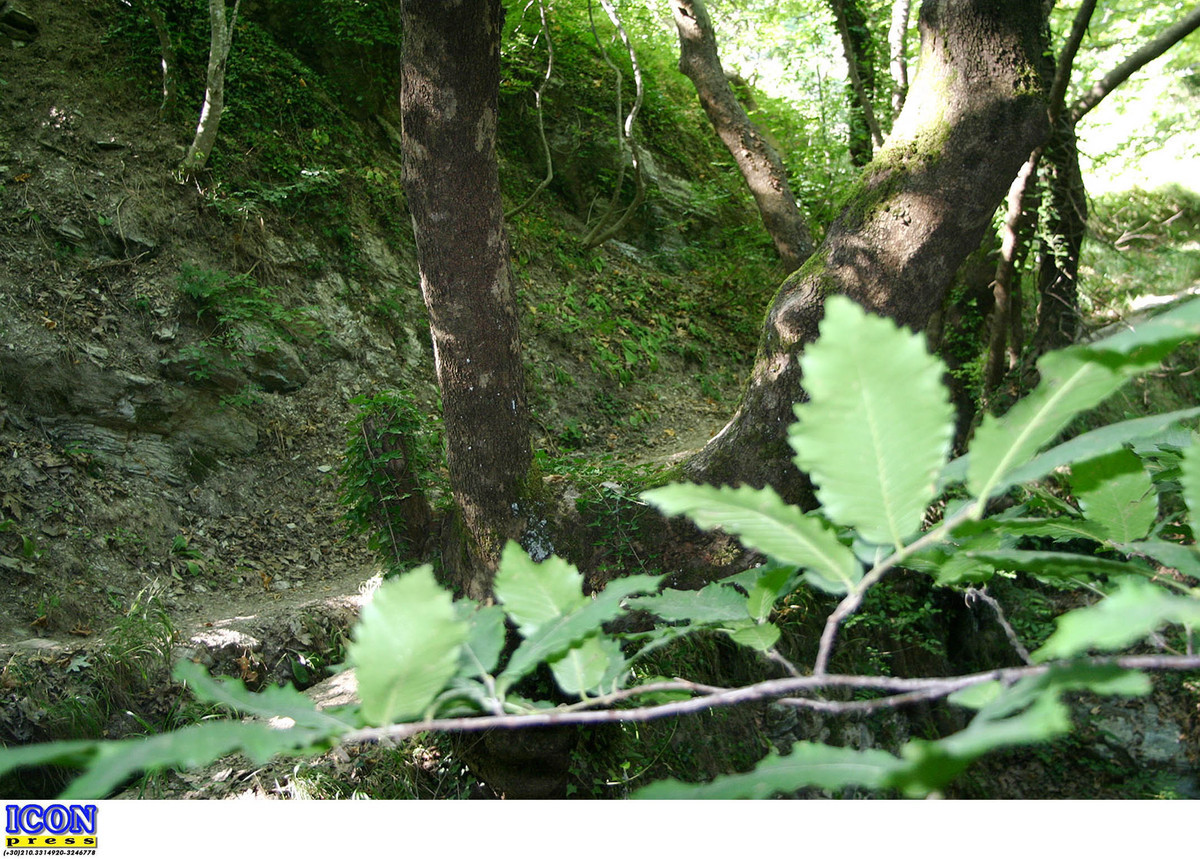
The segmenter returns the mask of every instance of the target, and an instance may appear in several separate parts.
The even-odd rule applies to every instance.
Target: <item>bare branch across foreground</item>
[[[342,735],[341,744],[398,741],[424,732],[471,732],[624,722],[643,722],[755,701],[774,700],[787,705],[839,715],[866,712],[944,698],[967,687],[991,681],[1007,684],[1038,676],[1066,663],[1055,663],[999,669],[957,677],[903,678],[851,675],[830,675],[780,678],[733,689],[709,686],[681,680],[649,684],[552,710],[523,714],[436,719],[358,730]],[[1083,660],[1088,666],[1157,671],[1200,671],[1200,656],[1174,656],[1144,655]],[[692,694],[691,698],[654,705],[613,710],[613,704],[652,692]],[[878,699],[838,701],[804,695],[832,689],[874,690],[890,694]]]

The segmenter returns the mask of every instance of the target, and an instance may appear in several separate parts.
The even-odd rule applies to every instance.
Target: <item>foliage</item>
[[[250,694],[239,681],[217,681],[187,662],[176,670],[201,700],[278,723],[214,721],[140,741],[59,743],[2,750],[0,770],[52,761],[85,767],[68,796],[101,795],[139,768],[194,766],[238,749],[254,759],[425,730],[476,729],[646,719],[759,698],[787,697],[792,706],[884,708],[903,701],[946,699],[975,713],[967,727],[942,738],[911,740],[895,753],[799,743],[786,756],[769,756],[750,774],[723,777],[699,787],[668,781],[638,795],[663,797],[764,796],[810,786],[828,790],[851,784],[918,797],[937,793],[990,750],[1050,740],[1071,730],[1068,692],[1140,696],[1151,688],[1142,668],[1197,669],[1194,656],[1093,657],[1122,650],[1167,626],[1181,626],[1186,636],[1200,621],[1196,548],[1167,542],[1162,523],[1147,516],[1149,476],[1139,474],[1135,451],[1174,421],[1195,416],[1200,409],[1108,426],[1055,445],[1063,426],[1181,341],[1200,337],[1200,302],[1187,303],[1133,330],[1044,357],[1041,384],[1005,416],[987,419],[966,457],[948,462],[944,426],[897,446],[871,430],[871,421],[903,404],[928,400],[936,415],[942,366],[913,348],[921,339],[870,317],[843,298],[833,297],[821,329],[822,346],[804,368],[813,393],[790,437],[797,448],[835,428],[869,450],[885,479],[864,480],[857,469],[816,467],[823,508],[802,514],[765,490],[672,486],[642,494],[666,513],[686,512],[702,527],[720,527],[774,560],[694,592],[660,588],[660,577],[635,575],[615,580],[591,598],[582,592],[582,577],[572,565],[555,557],[536,564],[514,543],[505,548],[495,583],[496,605],[449,601],[426,566],[383,584],[355,632],[349,658],[359,672],[361,705],[318,712],[306,696],[285,688]],[[925,573],[942,585],[976,584],[1013,569],[1080,585],[1102,598],[1061,615],[1056,629],[1025,666],[950,678],[843,677],[826,672],[839,630],[881,578],[903,565]],[[825,626],[813,671],[730,691],[644,677],[633,687],[637,660],[696,631],[720,631],[737,643],[779,659],[774,612],[805,581],[842,599]],[[998,504],[1014,485],[1037,480],[1062,467],[1070,468],[1079,504]],[[1200,458],[1194,445],[1182,450],[1176,487],[1192,510],[1200,500]],[[569,704],[524,698],[522,681],[546,665]],[[630,610],[650,612],[663,624],[642,632],[610,633],[606,625]],[[882,370],[872,348],[909,363],[902,379]],[[952,498],[919,521],[910,512],[948,489]],[[1021,548],[1029,536],[1072,542],[1036,550]],[[841,687],[868,695],[850,703],[820,693]],[[630,700],[634,710],[603,709]],[[836,456],[859,458],[859,450],[841,451]]]
[[[389,391],[354,398],[350,402],[358,411],[347,425],[347,438],[343,461],[339,471],[341,479],[341,501],[346,508],[343,517],[351,534],[368,534],[370,547],[394,563],[411,556],[422,547],[409,545],[404,536],[408,523],[404,519],[404,502],[416,488],[436,485],[441,461],[441,444],[436,422],[419,409],[406,391]],[[405,473],[415,478],[410,485],[402,480]]]

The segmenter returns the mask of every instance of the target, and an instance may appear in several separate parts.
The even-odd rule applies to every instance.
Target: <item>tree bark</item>
[[[802,503],[811,500],[807,481],[792,463],[785,429],[794,419],[791,406],[804,397],[798,361],[805,345],[815,339],[827,295],[845,293],[868,309],[919,331],[942,305],[957,268],[981,241],[995,210],[1029,152],[1042,143],[1048,132],[1041,59],[1046,43],[1042,0],[926,0],[920,14],[921,60],[904,108],[885,145],[864,172],[857,191],[810,260],[784,282],[766,319],[756,361],[740,406],[729,424],[683,467],[688,478],[710,483],[772,484],[788,498]]]
[[[693,82],[702,105],[718,135],[733,157],[757,204],[764,224],[787,271],[794,271],[812,254],[813,242],[807,224],[789,185],[785,168],[779,155],[748,117],[735,95],[720,63],[715,33],[702,0],[670,0],[680,40],[680,71]]]
[[[230,51],[239,8],[240,0],[235,0],[232,13],[227,20],[225,0],[209,0],[211,31],[210,52],[208,64],[205,97],[193,142],[181,163],[181,169],[188,174],[203,170],[214,146],[224,106],[224,88],[227,58]]]
[[[423,295],[429,314],[438,383],[441,390],[449,476],[461,528],[450,528],[451,544],[443,552],[449,583],[475,599],[487,598],[505,539],[519,539],[524,531],[526,490],[531,462],[527,408],[508,238],[504,229],[495,145],[499,87],[499,52],[503,13],[500,0],[404,0],[401,98],[405,189],[414,225]]]

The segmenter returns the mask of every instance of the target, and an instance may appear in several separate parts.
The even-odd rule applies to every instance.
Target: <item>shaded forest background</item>
[[[173,86],[165,88],[153,4],[92,1],[67,5],[29,1],[26,21],[6,18],[0,81],[7,120],[0,136],[3,361],[0,378],[2,625],[5,741],[137,733],[195,718],[164,672],[179,650],[252,683],[314,683],[340,660],[358,586],[384,567],[403,570],[435,548],[426,529],[382,500],[402,496],[385,464],[402,451],[445,498],[437,392],[401,175],[397,78],[400,35],[396,10],[344,0],[243,2],[234,31],[220,132],[203,172],[179,172],[205,88],[210,12],[202,2],[171,4],[159,12],[174,43]],[[620,4],[645,88],[635,129],[644,177],[634,182],[619,124],[629,108],[634,71],[609,21],[582,3],[553,5],[544,26],[536,4],[510,3],[502,45],[499,157],[511,236],[537,463],[587,525],[567,553],[598,583],[633,570],[690,570],[688,545],[660,558],[641,557],[627,512],[635,486],[717,432],[735,407],[759,339],[760,321],[785,273],[738,173],[677,67],[678,41],[666,7]],[[1079,270],[1085,332],[1194,288],[1200,271],[1194,162],[1197,46],[1189,39],[1116,91],[1078,129],[1090,214]],[[853,190],[872,135],[850,82],[831,4],[712,3],[723,58],[745,109],[780,152],[816,240]],[[886,724],[812,727],[776,710],[747,708],[644,729],[635,736],[590,735],[571,758],[573,792],[614,796],[638,778],[742,769],[787,737],[839,731],[897,738],[945,728],[937,711]],[[850,665],[903,674],[937,672],[965,648],[950,596],[900,580],[869,604],[843,657]],[[1131,779],[1104,718],[1054,755],[1011,756],[994,764],[1012,783],[980,776],[964,795],[1096,791],[1145,796],[1180,791],[1179,761]],[[1019,372],[987,386],[987,335],[999,241],[991,237],[968,264],[930,337],[951,368],[960,409],[1007,404],[1028,384]],[[456,795],[480,790],[448,747],[431,743],[285,779],[283,793]],[[1152,3],[1098,11],[1077,64],[1079,83],[1094,80],[1175,19],[1175,10]],[[886,49],[892,4],[862,3],[856,33],[871,76],[864,83],[884,134],[897,102]],[[1194,349],[1107,405],[1113,417],[1195,403]],[[754,659],[715,636],[688,653],[669,654],[661,671],[737,682],[765,671]],[[1014,580],[996,586],[1017,608],[1012,621],[1035,640],[1046,635],[1059,596],[1034,582]],[[1190,730],[1195,747],[1194,701],[1173,688],[1137,737]],[[804,652],[824,604],[792,605],[794,649]],[[213,789],[184,775],[159,775],[136,787],[150,795]],[[589,248],[588,235],[609,210],[629,217],[614,238]],[[260,790],[260,774],[234,766],[226,790]],[[1060,40],[1075,4],[1061,4],[1052,21]],[[1024,261],[1027,285],[1035,282],[1036,252]],[[544,138],[554,175],[535,197],[546,175]],[[973,647],[999,646],[982,632]]]

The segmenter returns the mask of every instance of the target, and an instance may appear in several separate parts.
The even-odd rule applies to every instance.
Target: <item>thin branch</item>
[[[892,96],[892,104],[893,116],[898,116],[904,105],[909,85],[907,57],[906,52],[908,27],[911,14],[911,0],[896,0],[893,4],[888,38],[889,50],[889,69],[896,87]]]
[[[1055,76],[1051,86],[1048,98],[1051,124],[1056,123],[1064,108],[1066,92],[1070,82],[1074,61],[1086,33],[1098,0],[1084,0],[1074,18],[1071,31],[1065,43],[1056,65]]]
[[[680,680],[631,689],[587,702],[589,706],[613,704],[618,696],[626,698],[649,691],[674,691],[701,692],[698,698],[628,709],[572,710],[561,708],[521,715],[450,718],[356,730],[343,735],[340,743],[351,744],[401,740],[424,732],[467,732],[526,729],[539,727],[649,721],[761,700],[783,700],[793,706],[835,713],[849,713],[947,697],[955,692],[990,680],[1008,685],[1027,678],[1038,677],[1054,667],[1054,663],[988,671],[956,677],[898,678],[845,675],[831,675],[776,679],[734,689],[720,689]],[[1176,671],[1200,671],[1200,656],[1127,656],[1084,660],[1093,667],[1116,667],[1127,670]],[[896,693],[878,701],[838,701],[786,697],[800,692],[836,688],[877,690]]]
[[[1136,51],[1107,74],[1075,102],[1068,114],[1068,121],[1073,125],[1098,104],[1115,88],[1147,64],[1160,56],[1177,43],[1200,27],[1200,4],[1196,4],[1189,12],[1151,41]]]
[[[854,47],[845,10],[844,0],[829,0],[829,5],[834,15],[835,20],[843,45],[851,87],[863,111],[865,121],[872,138],[873,143],[876,148],[882,147],[884,142],[881,128],[875,115],[872,100],[867,92],[858,68],[859,60]]]
[[[541,22],[541,33],[546,41],[548,59],[545,74],[541,83],[534,93],[539,135],[546,162],[546,176],[526,200],[515,208],[504,214],[505,219],[511,218],[528,208],[539,194],[550,184],[554,177],[552,154],[546,136],[544,122],[543,95],[551,80],[554,62],[553,45],[545,7],[543,0],[537,0]]]
[[[980,516],[982,511],[975,506],[968,504],[948,519],[943,520],[939,525],[908,546],[902,547],[869,570],[864,576],[828,617],[822,633],[817,657],[814,666],[814,676],[822,676],[827,671],[839,625],[859,608],[867,590],[906,559],[927,546],[939,542],[956,527],[966,521]]]
[[[635,101],[620,127],[619,139],[622,144],[622,157],[618,179],[608,208],[599,221],[582,240],[585,248],[595,247],[617,234],[631,218],[634,211],[641,205],[645,195],[644,181],[638,148],[634,135],[634,123],[643,103],[644,87],[641,71],[631,42],[610,0],[599,0],[626,49],[634,75],[635,87]],[[625,146],[628,146],[635,177],[635,197],[616,223],[611,222],[617,206],[625,169],[623,153]],[[620,92],[621,74],[619,69],[609,58],[603,48],[601,52],[606,63],[616,72],[618,81],[617,94],[618,120],[621,112]],[[599,35],[595,35],[598,45],[600,45]],[[589,19],[591,16],[591,5],[589,1]],[[597,34],[593,22],[593,34]]]
[[[986,593],[986,588],[979,589],[969,588],[964,595],[968,605],[977,600],[984,602],[993,609],[1011,645],[1025,664],[1029,665],[1033,664],[1032,656],[1020,640],[1015,630],[1008,621],[999,602]]]

